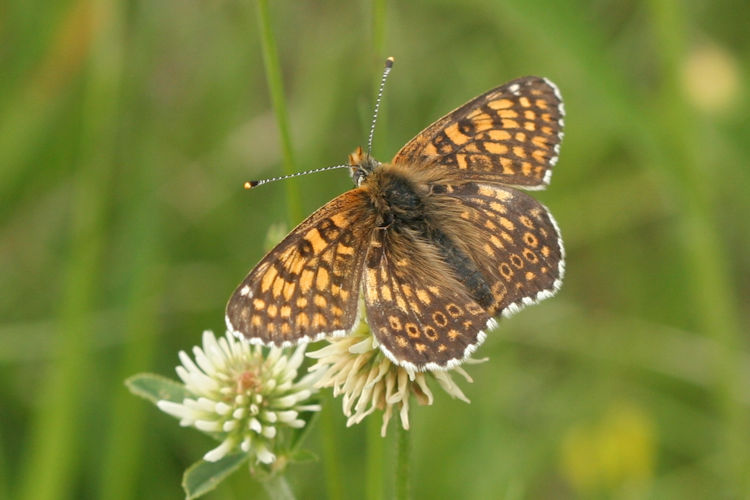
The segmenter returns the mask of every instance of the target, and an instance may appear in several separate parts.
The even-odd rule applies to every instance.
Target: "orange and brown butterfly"
[[[446,369],[458,365],[480,345],[500,314],[506,316],[554,294],[560,288],[564,269],[564,251],[558,226],[546,207],[521,190],[545,189],[558,159],[564,112],[559,89],[546,78],[522,77],[484,93],[433,123],[405,145],[389,163],[380,163],[359,148],[348,159],[357,187],[338,196],[308,217],[262,259],[237,288],[226,307],[226,322],[229,330],[256,343],[283,346],[347,334],[365,318],[383,353],[393,362],[412,371]]]

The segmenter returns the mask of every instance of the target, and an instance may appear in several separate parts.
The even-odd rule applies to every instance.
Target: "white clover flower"
[[[428,375],[434,378],[451,397],[470,402],[453,380],[451,372],[457,372],[469,382],[473,381],[467,372],[458,366],[450,370],[415,372],[392,363],[380,350],[377,342],[366,323],[362,321],[357,329],[347,336],[326,339],[330,344],[306,355],[318,360],[309,370],[319,377],[315,387],[333,387],[334,397],[343,394],[342,403],[344,415],[348,418],[347,426],[357,424],[377,409],[383,411],[382,437],[386,435],[387,427],[395,407],[399,413],[402,427],[409,430],[408,410],[410,394],[414,395],[420,405],[432,405],[433,395],[427,384]],[[472,364],[487,361],[468,358],[464,362]]]
[[[299,346],[289,357],[279,348],[270,347],[264,357],[264,349],[235,338],[229,333],[217,340],[212,332],[204,331],[202,339],[202,347],[193,347],[194,362],[183,350],[179,354],[181,365],[176,367],[177,374],[193,397],[185,398],[181,403],[165,400],[158,401],[157,406],[163,411],[180,419],[180,425],[193,427],[216,435],[222,440],[221,444],[204,455],[206,461],[213,462],[238,449],[250,454],[259,462],[269,464],[275,461],[275,439],[280,427],[299,428],[306,425],[299,412],[320,411],[320,404],[304,404],[317,390],[314,386],[318,374],[309,374],[298,381],[294,379],[304,358],[304,345]]]

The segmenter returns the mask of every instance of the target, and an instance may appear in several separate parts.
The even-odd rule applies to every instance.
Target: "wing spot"
[[[398,307],[402,310],[408,310],[406,301],[405,301],[401,295],[396,296],[396,302]]]
[[[274,304],[269,304],[267,308],[266,309],[266,313],[269,317],[274,318],[277,316],[278,312],[278,307]]]
[[[291,315],[291,307],[288,305],[282,305],[280,309],[280,317],[285,318],[289,318]]]
[[[421,343],[416,343],[415,346],[416,350],[421,353],[425,352],[427,348],[425,344]]]
[[[531,280],[535,278],[536,274],[530,271],[527,271],[525,275],[526,280],[530,281]]]
[[[500,223],[506,230],[513,231],[515,230],[515,225],[508,219],[504,217],[500,217],[499,221]]]
[[[434,341],[438,340],[439,337],[436,331],[433,327],[428,325],[429,326],[425,326],[423,330],[425,335],[429,340]]]
[[[518,122],[514,120],[507,119],[503,119],[502,122],[502,127],[508,129],[516,129],[520,128],[519,122]],[[528,128],[526,129],[529,130]]]
[[[512,109],[505,109],[497,112],[497,116],[498,116],[503,119],[514,119],[519,117],[519,113]]]
[[[289,301],[294,293],[296,286],[294,283],[286,283],[283,289],[283,293],[285,300]]]
[[[445,314],[440,311],[435,311],[432,316],[433,320],[439,327],[443,327],[447,326],[448,322],[448,320]]]
[[[380,297],[384,300],[388,302],[392,302],[392,295],[391,288],[387,285],[381,285],[380,290]]]
[[[428,293],[425,289],[418,289],[416,294],[418,299],[425,305],[429,305],[432,301]]]
[[[536,113],[532,110],[525,110],[524,115],[524,117],[528,120],[535,120],[536,118]]]
[[[310,257],[314,252],[312,244],[306,238],[302,238],[299,242],[297,246],[297,250],[299,254],[303,257]]]
[[[257,298],[253,300],[253,305],[256,310],[262,310],[265,308],[266,304],[262,299]]]
[[[278,278],[274,281],[272,288],[272,293],[274,297],[279,297],[281,293],[285,283],[284,279]]]
[[[261,291],[265,293],[270,289],[278,273],[274,267],[270,267],[264,274],[261,281]]]
[[[409,343],[403,336],[399,336],[395,338],[397,344],[402,348],[408,347]]]
[[[309,269],[304,269],[300,275],[299,284],[301,289],[301,293],[307,293],[311,288],[313,283],[313,279],[315,274],[313,270]]]
[[[521,215],[520,217],[519,215],[519,220],[522,224],[528,228],[532,229],[534,228],[534,224],[533,223],[529,217],[525,215]]]
[[[497,100],[492,100],[487,103],[487,106],[495,110],[505,109],[513,107],[514,103],[508,99],[495,99]]]
[[[523,256],[531,263],[536,263],[538,262],[538,258],[535,253],[531,250],[527,248],[523,250]]]
[[[396,316],[392,315],[387,319],[389,319],[389,323],[392,330],[397,331],[401,331],[402,329],[402,325],[400,319]]]
[[[459,169],[467,169],[468,167],[467,159],[465,154],[456,154],[455,156],[457,163]]]
[[[475,303],[472,302],[466,306],[466,310],[471,314],[473,315],[477,315],[481,314],[485,311],[484,310],[479,304]]]
[[[492,210],[498,213],[503,214],[507,213],[507,211],[506,207],[502,204],[498,202],[491,202],[489,205],[491,210]]]
[[[517,132],[515,135],[515,140],[516,140],[520,142],[526,142],[527,138],[526,134],[523,132]]]
[[[321,235],[317,228],[313,228],[305,235],[304,239],[309,242],[313,250],[313,254],[321,254],[325,248],[327,244]]]
[[[514,155],[515,155],[520,158],[526,158],[527,154],[525,150],[522,146],[515,146],[512,148]]]
[[[499,281],[492,286],[491,290],[498,303],[503,300],[507,293],[505,285]]]
[[[328,322],[325,316],[321,313],[315,313],[313,316],[313,328],[319,329],[320,328],[324,328],[327,326]]]
[[[511,254],[510,256],[510,260],[513,266],[519,269],[523,267],[524,263],[520,256],[516,254]]]
[[[347,255],[351,256],[355,253],[354,248],[355,247],[349,246],[348,246],[342,243],[338,243],[337,248],[337,253],[341,255]]]
[[[541,247],[541,251],[542,255],[546,258],[549,257],[549,256],[551,252],[549,247],[545,245]]]
[[[511,267],[506,262],[502,262],[499,267],[499,270],[502,276],[508,281],[513,277],[514,273]]]
[[[323,267],[319,267],[316,278],[316,287],[321,290],[327,289],[330,282],[330,278],[329,275],[328,270]]]
[[[506,145],[495,142],[486,141],[482,143],[484,148],[488,153],[500,155],[507,154],[508,148]]]
[[[240,317],[241,321],[246,322],[247,322],[251,315],[250,311],[248,307],[243,307],[240,313]]]
[[[421,336],[419,330],[419,328],[413,323],[407,323],[405,327],[405,329],[409,337],[414,338],[418,338]]]
[[[448,336],[451,341],[455,341],[459,336],[460,338],[460,332],[454,329],[450,329],[448,333]]]
[[[537,147],[541,149],[548,149],[549,145],[546,139],[542,136],[536,135],[531,140],[532,143]]]
[[[528,98],[524,96],[523,96],[519,98],[519,103],[524,107],[530,107],[531,104]]]
[[[310,326],[309,325],[309,317],[306,313],[302,312],[301,312],[296,315],[296,320],[297,324],[300,329],[305,329]]]
[[[320,308],[326,308],[328,305],[327,299],[322,295],[320,294],[316,294],[313,300],[313,303]]]
[[[445,309],[449,314],[451,317],[456,318],[461,316],[464,314],[462,309],[460,307],[453,303],[447,305]]]
[[[535,123],[530,121],[526,121],[524,124],[524,129],[526,129],[528,131],[535,131],[536,129],[536,127]]]
[[[505,130],[491,129],[486,134],[487,138],[494,141],[507,141],[511,138],[511,134]]]
[[[538,240],[534,234],[530,232],[526,232],[524,235],[524,242],[529,246],[533,248],[536,248],[538,244]]]
[[[450,141],[459,146],[465,144],[470,138],[459,129],[459,123],[455,123],[445,129],[444,132]]]

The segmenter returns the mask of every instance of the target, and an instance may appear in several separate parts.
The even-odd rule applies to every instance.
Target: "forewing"
[[[361,189],[354,189],[339,196],[319,209],[299,225],[277,246],[268,253],[235,290],[226,307],[226,324],[231,331],[240,333],[252,341],[265,344],[288,345],[304,340],[315,340],[324,336],[342,334],[351,329],[356,321],[363,262],[374,221],[365,192]]]
[[[560,94],[556,86],[547,79],[532,76],[517,79],[480,95],[437,121],[424,130],[402,148],[393,159],[393,163],[413,164],[415,168],[431,168],[435,163],[459,170],[462,179],[495,182],[532,189],[542,189],[549,184],[553,166],[557,163],[562,133],[564,111]]]
[[[364,290],[368,323],[383,352],[395,363],[414,371],[451,368],[464,360],[485,338],[485,330],[494,323],[489,314],[471,298],[465,287],[452,275],[452,271],[442,262],[436,249],[427,241],[406,233],[379,228],[374,231],[365,266]]]
[[[454,232],[461,232],[467,235],[482,235],[481,238],[471,239],[465,237],[465,247],[487,280],[495,300],[489,311],[492,315],[503,314],[507,316],[514,313],[524,306],[535,303],[554,294],[561,285],[564,272],[564,250],[558,226],[546,207],[527,194],[511,187],[487,184],[467,183],[459,186],[452,186],[446,194],[458,201],[461,222],[455,225]]]

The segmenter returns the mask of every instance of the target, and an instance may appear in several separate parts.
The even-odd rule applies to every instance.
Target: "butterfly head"
[[[365,180],[381,163],[379,162],[368,153],[364,152],[361,146],[349,155],[349,160],[350,174],[355,185],[360,186]]]

